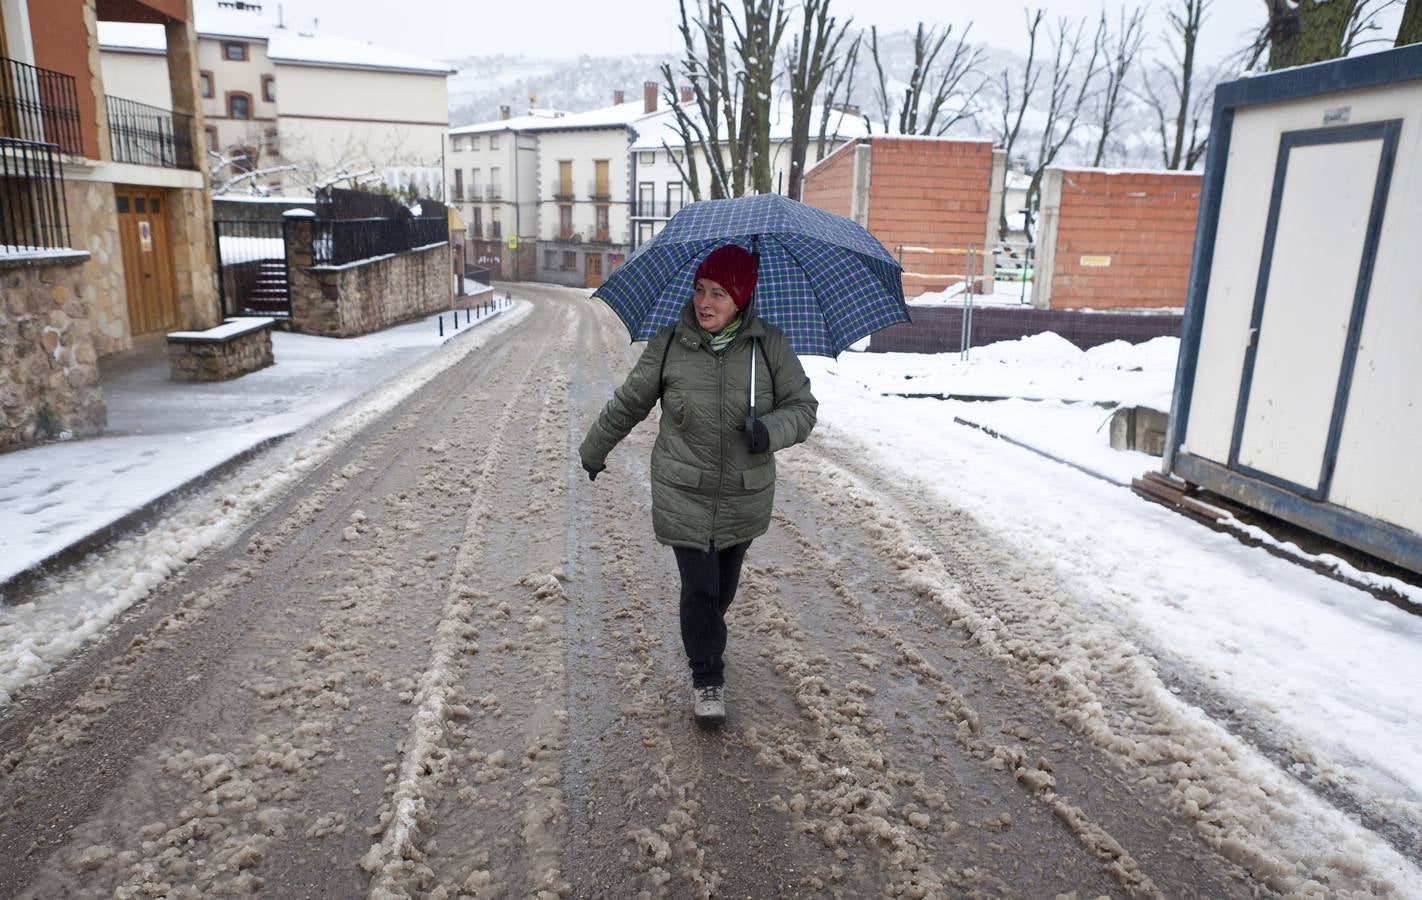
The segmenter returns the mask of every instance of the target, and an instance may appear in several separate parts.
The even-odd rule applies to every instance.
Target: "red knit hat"
[[[751,301],[757,279],[757,266],[753,255],[736,244],[726,244],[712,251],[701,263],[695,273],[695,279],[707,279],[718,283],[730,294],[739,310],[744,310]]]

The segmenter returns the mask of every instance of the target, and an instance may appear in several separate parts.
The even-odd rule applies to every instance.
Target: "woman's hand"
[[[605,466],[599,467],[594,467],[585,462],[582,463],[583,467],[588,474],[590,481],[595,481],[597,475],[605,469]]]
[[[755,419],[746,434],[748,452],[752,454],[760,454],[769,451],[769,435],[765,423],[759,419]]]

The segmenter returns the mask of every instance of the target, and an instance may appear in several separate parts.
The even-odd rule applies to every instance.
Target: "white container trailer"
[[[1303,67],[1227,83],[1217,91],[1164,465],[1166,472],[1409,569],[1422,573],[1422,44],[1370,55]]]

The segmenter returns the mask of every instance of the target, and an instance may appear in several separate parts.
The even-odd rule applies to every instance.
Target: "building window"
[[[573,251],[565,251],[563,254],[563,265],[562,267],[564,271],[577,271],[577,253]]]
[[[638,186],[637,215],[643,217],[656,216],[655,191],[655,184],[651,182],[640,182]]]
[[[275,89],[275,80],[273,75],[264,75],[262,78],[262,91],[263,97],[266,102],[276,102]]]
[[[482,209],[476,206],[472,208],[472,233],[475,238],[483,238],[482,213]]]
[[[545,268],[551,269],[556,267],[558,263],[558,252],[554,250],[545,250]]]
[[[683,185],[679,182],[672,182],[667,184],[667,216],[672,215],[683,207]]]
[[[639,246],[651,240],[653,234],[652,223],[648,222],[642,222],[638,224],[638,244]]]
[[[490,209],[490,221],[491,237],[494,239],[501,239],[502,233],[500,215],[500,210],[497,206]]]
[[[489,135],[489,151],[497,150],[499,142],[497,133],[493,133]]]
[[[235,120],[250,120],[252,116],[251,109],[251,95],[244,92],[227,92],[227,109],[228,117]]]
[[[609,207],[605,205],[598,205],[596,208],[596,240],[601,241],[606,241],[610,240],[610,230]]]
[[[217,151],[219,147],[219,138],[217,128],[213,126],[205,126],[207,146],[208,151]]]
[[[453,199],[457,201],[463,200],[464,193],[463,170],[456,168],[453,171],[454,180],[453,189]]]
[[[452,136],[450,141],[451,145],[451,151],[456,152],[460,151],[464,149],[462,139],[458,136]]]
[[[638,165],[651,165],[655,164],[655,159],[656,155],[655,151],[640,151],[638,157]]]
[[[571,238],[572,234],[572,205],[559,205],[559,212],[560,228],[559,239],[566,240]]]
[[[471,135],[469,138],[469,149],[475,151],[480,150],[480,140],[478,135]]]
[[[246,44],[241,42],[224,42],[222,46],[223,48],[223,59],[230,61],[248,61],[248,49]]]
[[[207,71],[200,71],[200,84],[201,98],[210,99],[215,97],[213,76],[211,72]]]

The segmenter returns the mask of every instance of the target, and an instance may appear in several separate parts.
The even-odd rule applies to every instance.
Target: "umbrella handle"
[[[745,421],[745,427],[747,434],[749,434],[757,417],[756,412],[756,359],[758,347],[757,338],[752,337],[752,349],[750,367],[749,413]]]

